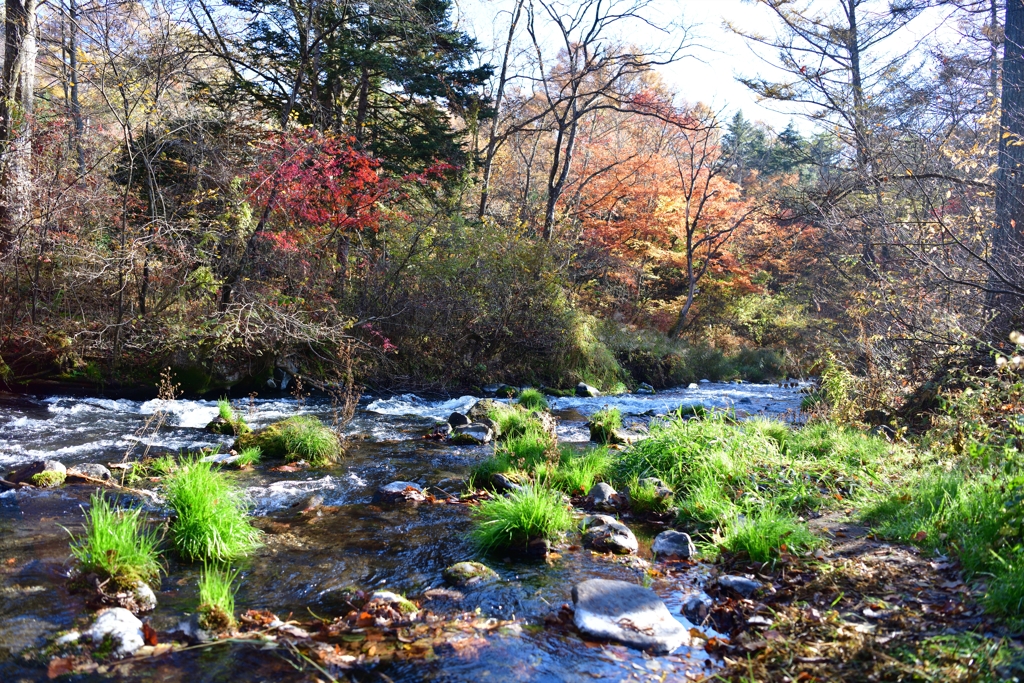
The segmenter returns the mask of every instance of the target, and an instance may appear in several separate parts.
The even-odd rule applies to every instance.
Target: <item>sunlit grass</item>
[[[137,581],[150,581],[158,578],[161,570],[158,533],[145,528],[142,509],[116,509],[100,491],[91,496],[89,509],[85,510],[85,533],[80,536],[73,536],[71,551],[84,573],[93,573],[110,578],[119,585],[126,587]]]
[[[167,480],[167,502],[177,515],[171,526],[173,544],[185,559],[227,561],[246,555],[258,546],[260,532],[251,526],[248,519],[247,506],[241,491],[229,482],[224,473],[212,468],[211,463],[192,460],[180,464],[179,469]]]
[[[234,625],[235,594],[237,589],[233,584],[239,572],[208,565],[204,568],[199,580],[199,604],[200,624],[203,628],[217,632],[226,630]]]
[[[528,411],[541,410],[539,411],[547,410],[549,406],[547,399],[541,391],[531,388],[523,391],[519,396],[517,400],[518,404]]]
[[[527,484],[521,490],[483,502],[472,513],[474,524],[472,538],[482,551],[489,552],[506,549],[524,549],[530,540],[538,538],[554,539],[557,535],[570,529],[573,524],[572,517],[559,493],[535,484]]]

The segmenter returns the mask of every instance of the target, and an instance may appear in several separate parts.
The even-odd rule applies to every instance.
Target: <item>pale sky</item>
[[[730,117],[738,109],[742,109],[748,119],[765,122],[777,130],[783,129],[792,118],[804,132],[810,131],[810,123],[776,103],[760,104],[747,88],[736,80],[736,75],[772,77],[774,69],[754,53],[744,39],[723,27],[724,20],[767,35],[774,35],[775,25],[772,13],[759,5],[741,0],[658,0],[655,19],[660,22],[680,22],[692,27],[695,45],[688,51],[691,56],[661,70],[665,82],[685,100],[692,103],[702,102]],[[476,37],[482,46],[503,45],[507,32],[513,0],[457,0],[464,29]],[[950,9],[933,11],[915,22],[912,35],[901,35],[894,49],[902,49],[944,24]],[[627,37],[643,45],[662,39],[655,31],[649,30],[650,38],[646,41],[633,36]],[[762,46],[758,52],[768,59],[774,56]],[[499,54],[491,62],[500,63]],[[953,33],[944,38],[956,40]]]

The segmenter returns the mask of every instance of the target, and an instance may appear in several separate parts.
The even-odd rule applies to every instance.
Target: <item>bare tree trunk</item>
[[[78,7],[77,0],[69,0],[68,12],[69,16],[68,51],[68,57],[70,89],[70,110],[74,126],[74,142],[77,154],[78,170],[79,177],[83,177],[86,171],[83,141],[84,127],[79,96],[79,80],[77,50],[78,46]]]
[[[994,270],[988,302],[996,318],[992,327],[995,333],[1008,333],[1021,319],[1021,307],[1024,294],[1024,0],[1008,0],[1006,12],[1000,130],[995,215],[996,223],[993,238],[991,264]]]
[[[507,81],[508,64],[515,31],[520,17],[523,5],[523,0],[517,0],[510,26],[500,71],[497,90],[495,95],[494,112],[490,130],[484,163],[480,202],[478,213],[478,218],[483,218],[487,206],[494,155],[496,151],[498,138],[497,134],[498,130],[501,106]]]
[[[36,0],[6,0],[5,29],[5,52],[2,88],[0,95],[0,178],[0,256],[10,251],[16,231],[28,223],[32,212],[31,141],[36,57],[37,53],[36,38],[37,21],[36,12]]]

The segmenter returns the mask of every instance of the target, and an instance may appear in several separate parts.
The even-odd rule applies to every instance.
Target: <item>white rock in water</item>
[[[672,617],[664,603],[652,590],[623,581],[599,579],[591,579],[573,586],[572,594],[575,606],[575,623],[581,632],[596,638],[614,640],[632,647],[664,653],[668,653],[689,642],[689,632],[681,623]]]
[[[119,607],[104,610],[97,618],[90,629],[84,635],[91,637],[94,645],[98,646],[109,636],[114,647],[112,654],[116,657],[124,657],[132,655],[145,644],[141,621],[126,609]]]
[[[696,383],[690,383],[687,388],[690,389],[698,389],[699,387],[700,386]]]

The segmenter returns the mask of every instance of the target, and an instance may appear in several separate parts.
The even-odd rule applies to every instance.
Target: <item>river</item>
[[[470,524],[464,506],[432,505],[386,511],[370,504],[374,491],[391,481],[403,480],[449,492],[458,490],[472,466],[487,456],[492,446],[453,446],[421,438],[436,422],[473,405],[477,397],[427,398],[406,394],[393,396],[364,396],[346,433],[351,437],[345,461],[328,470],[282,473],[263,468],[228,473],[250,495],[255,524],[265,531],[263,547],[239,565],[241,572],[235,611],[266,608],[280,615],[340,617],[349,611],[348,589],[388,589],[422,601],[430,589],[443,586],[442,569],[464,559],[482,559],[502,577],[496,585],[466,592],[456,605],[436,605],[516,622],[517,626],[493,635],[482,648],[441,650],[429,661],[384,664],[346,673],[353,680],[395,681],[578,680],[584,678],[678,680],[711,664],[701,650],[684,647],[669,657],[654,658],[613,645],[598,647],[570,633],[544,627],[544,618],[570,600],[572,584],[587,578],[617,578],[639,583],[644,572],[634,563],[613,560],[571,547],[549,562],[477,557],[468,538]],[[38,459],[57,459],[66,465],[115,462],[149,453],[189,451],[233,441],[202,429],[218,413],[215,400],[143,401],[97,397],[0,395],[0,473]],[[56,632],[86,625],[90,616],[82,598],[65,588],[71,563],[67,530],[80,530],[91,487],[69,484],[59,489],[9,491],[0,495],[0,681],[38,680],[46,675],[37,662],[18,657],[24,649],[44,647]],[[695,388],[671,390],[652,395],[550,399],[561,442],[586,442],[586,417],[606,405],[621,409],[626,427],[644,425],[653,417],[690,404],[793,419],[802,399],[798,389],[765,385],[704,383]],[[78,676],[75,680],[198,681],[314,680],[316,671],[300,670],[281,652],[240,644],[177,653],[115,671]],[[158,632],[169,632],[195,606],[199,567],[178,561],[168,552],[156,610],[148,618]],[[329,422],[332,408],[324,398],[273,398],[239,399],[235,404],[254,428],[300,412],[314,414]],[[688,575],[656,580],[652,586],[676,615],[684,592],[693,588],[703,570],[698,565]],[[314,493],[323,497],[323,513],[299,518],[297,508]],[[643,557],[654,529],[636,528]],[[167,511],[150,504],[148,511],[154,522],[166,517]],[[159,430],[153,416],[164,417]]]

